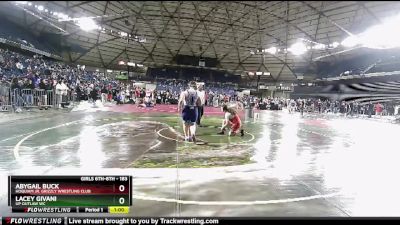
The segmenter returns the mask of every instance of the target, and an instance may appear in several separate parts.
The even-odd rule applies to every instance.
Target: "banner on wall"
[[[146,84],[141,82],[136,82],[132,84],[134,85],[132,86],[140,87],[141,88],[145,88],[146,86]]]
[[[156,85],[154,84],[146,84],[146,91],[154,91],[156,89]]]
[[[120,72],[120,73],[116,75],[116,79],[121,80],[128,80],[128,72]]]

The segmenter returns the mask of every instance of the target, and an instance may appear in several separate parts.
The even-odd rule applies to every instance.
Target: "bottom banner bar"
[[[297,218],[293,217],[283,218],[205,218],[159,217],[153,217],[151,218],[147,217],[143,218],[129,217],[64,217],[66,218],[58,217],[3,217],[1,220],[3,225],[14,224],[25,225],[23,224],[44,225],[48,225],[52,224],[57,225],[80,225],[87,224],[85,225],[93,224],[126,225],[185,225],[221,225],[225,224],[230,225],[237,223],[238,224],[264,224],[269,223],[286,225],[289,223],[298,224],[298,221],[303,221],[308,223],[306,224],[321,224],[321,222],[338,222],[343,225],[343,222],[348,221],[354,221],[381,220],[387,222],[392,221],[398,223],[400,218],[359,218],[361,217],[353,218],[348,217],[346,218],[336,218],[332,217],[322,218],[324,217],[316,218]]]
[[[128,225],[132,224],[133,225],[162,225],[160,224],[169,225],[173,224],[180,225],[178,224],[192,225],[190,224],[197,225],[215,225],[220,224],[218,219],[212,218],[153,218],[145,218],[123,217],[96,217],[98,218],[90,217],[68,217],[65,225],[88,224],[101,224],[120,225],[124,225],[122,224]]]

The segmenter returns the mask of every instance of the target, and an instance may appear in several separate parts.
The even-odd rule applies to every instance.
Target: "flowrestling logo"
[[[71,213],[71,208],[65,207],[67,208],[55,207],[28,207],[30,208],[25,208],[25,213]]]
[[[33,218],[33,217],[26,218],[20,217],[22,218],[11,217],[7,217],[3,219],[3,224],[39,224],[37,225],[44,224],[64,224],[64,218],[45,218],[37,217]]]

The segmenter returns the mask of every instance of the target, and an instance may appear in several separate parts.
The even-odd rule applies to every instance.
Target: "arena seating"
[[[0,49],[0,77],[3,83],[7,83],[13,89],[17,88],[22,89],[28,89],[39,88],[41,80],[47,80],[48,89],[55,89],[56,84],[64,80],[66,85],[69,90],[76,93],[77,101],[91,99],[92,97],[99,98],[101,88],[106,88],[108,94],[112,95],[111,99],[115,99],[128,89],[127,95],[132,96],[137,87],[115,80],[109,79],[102,73],[90,71],[80,68],[75,65],[68,65],[62,62],[36,55],[23,54],[7,50]],[[176,104],[181,91],[187,87],[188,80],[164,79],[153,80],[157,83],[156,90],[156,94],[159,95],[163,92],[169,92],[168,103],[172,104]],[[219,96],[220,103],[227,95],[229,99],[235,95],[234,86],[220,83],[206,83],[206,92],[212,96]],[[97,97],[91,95],[93,88],[98,93]],[[29,85],[31,80],[34,85]]]

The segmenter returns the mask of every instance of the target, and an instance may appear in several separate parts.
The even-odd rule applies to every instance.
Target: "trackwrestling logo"
[[[219,222],[218,220],[214,219],[205,219],[207,220],[194,218],[188,219],[170,218],[160,218],[160,224],[197,224],[201,225],[212,224],[218,224]]]

